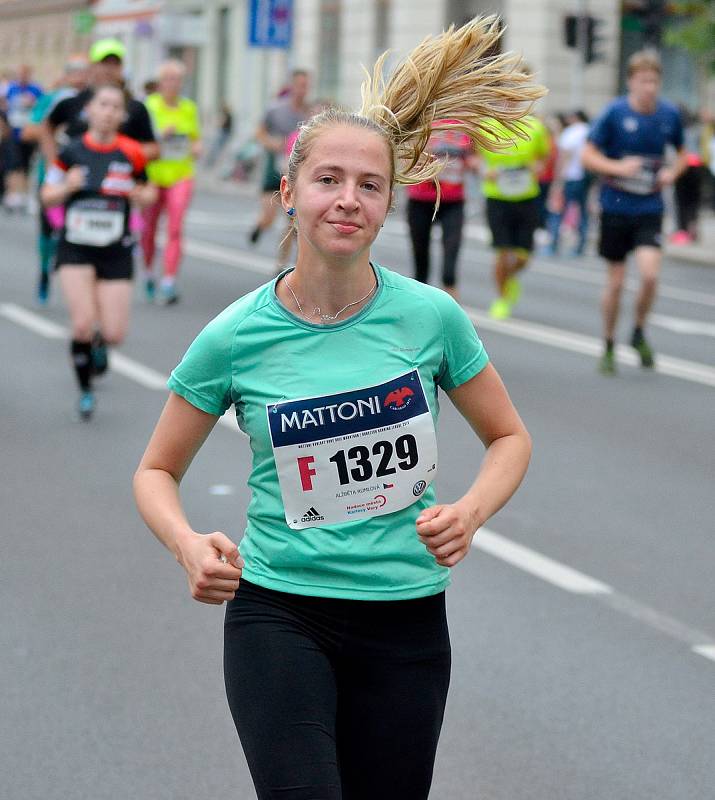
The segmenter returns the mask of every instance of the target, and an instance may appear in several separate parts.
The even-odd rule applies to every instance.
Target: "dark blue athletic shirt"
[[[677,109],[669,103],[660,100],[654,113],[646,114],[635,111],[631,108],[625,96],[612,102],[595,123],[588,138],[607,158],[618,159],[631,155],[644,157],[644,168],[638,175],[629,179],[605,177],[601,192],[601,205],[604,212],[628,215],[663,213],[663,202],[660,190],[655,185],[655,177],[663,163],[666,147],[669,143],[679,150],[683,144],[683,130],[681,117]]]

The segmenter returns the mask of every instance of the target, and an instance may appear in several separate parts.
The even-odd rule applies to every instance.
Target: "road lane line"
[[[603,346],[601,341],[595,337],[545,325],[512,318],[507,320],[493,320],[486,312],[465,306],[464,309],[479,328],[496,332],[597,358],[602,354]],[[715,367],[657,353],[655,371],[661,374],[709,386],[715,387]],[[615,348],[618,362],[630,366],[638,366],[639,362],[637,354],[630,347],[621,344]]]
[[[487,528],[481,528],[473,539],[472,546],[520,570],[569,593],[590,596],[658,631],[687,644],[692,651],[715,662],[715,646],[710,636],[657,611],[615,590],[607,584],[511,540]],[[68,332],[65,328],[15,304],[3,303],[0,307],[0,316],[46,338],[57,339],[67,338]],[[167,376],[119,353],[113,352],[110,358],[110,369],[151,390],[165,391]],[[242,436],[247,435],[239,428],[232,409],[219,418],[219,424]]]
[[[46,338],[57,339],[65,338],[67,334],[64,328],[34,313],[29,311],[18,305],[11,303],[2,303],[0,306],[0,314],[7,319],[32,331]]]
[[[713,661],[715,661],[715,645],[699,645],[692,648],[692,651]]]
[[[685,319],[654,313],[649,316],[649,323],[677,333],[688,335],[702,335],[715,337],[715,324],[696,320]]]
[[[112,349],[109,362],[111,370],[112,370],[149,389],[162,391],[167,389],[166,384],[168,377],[159,372],[136,361]]]
[[[512,541],[486,528],[480,528],[473,540],[472,545],[477,548],[545,581],[569,592],[580,594],[609,594],[614,590],[608,585]]]

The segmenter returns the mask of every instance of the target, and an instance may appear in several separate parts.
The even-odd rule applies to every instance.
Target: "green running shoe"
[[[613,349],[606,349],[603,354],[599,362],[599,371],[605,375],[616,375],[616,368],[615,355]]]
[[[489,310],[489,314],[493,319],[502,320],[509,318],[512,312],[512,307],[510,302],[504,297],[496,298],[491,305]]]
[[[521,296],[522,290],[520,282],[516,277],[510,277],[505,281],[504,288],[504,298],[513,306],[518,302]]]
[[[654,368],[654,355],[652,350],[645,338],[633,336],[631,343],[632,347],[636,350],[640,357],[642,367],[648,369]]]

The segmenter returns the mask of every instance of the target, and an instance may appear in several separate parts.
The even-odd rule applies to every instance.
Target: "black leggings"
[[[235,599],[227,605],[225,622],[224,673],[228,700],[259,800],[427,800],[431,783],[433,766],[448,691],[451,656],[443,593],[413,600],[365,601],[300,596],[266,589],[242,580]]]
[[[461,245],[464,216],[464,203],[460,201],[445,203],[441,203],[435,220],[442,225],[443,260],[442,267],[442,281],[444,286],[453,287],[456,283],[457,261]],[[430,246],[432,219],[434,212],[434,203],[409,199],[407,215],[412,243],[415,267],[415,278],[424,283],[428,281],[430,266]]]

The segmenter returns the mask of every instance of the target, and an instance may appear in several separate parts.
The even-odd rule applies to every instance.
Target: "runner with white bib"
[[[204,327],[168,380],[171,393],[135,477],[135,496],[146,523],[185,568],[193,598],[216,606],[226,602],[224,668],[228,699],[259,799],[427,800],[449,683],[450,651],[444,596],[452,568],[468,554],[475,531],[511,497],[527,470],[530,439],[468,316],[446,292],[397,274],[372,260],[369,252],[391,207],[394,188],[435,179],[444,165],[424,152],[434,117],[461,120],[454,125],[476,145],[488,142],[481,120],[497,115],[511,129],[541,92],[513,54],[492,57],[502,27],[493,16],[425,40],[383,85],[380,61],[363,87],[363,105],[358,113],[329,108],[302,125],[280,185],[281,206],[296,230],[297,263],[235,302]],[[239,427],[248,435],[253,461],[248,484],[252,493],[239,550],[231,534],[197,532],[185,517],[178,490],[181,479],[220,416],[233,407]],[[461,498],[437,504],[433,483],[439,467],[437,440],[440,392],[446,393],[487,449],[479,470],[476,436],[464,440],[474,452],[476,479]],[[248,452],[237,438],[236,462],[225,467],[234,472]]]
[[[63,292],[68,305],[72,324],[71,354],[80,389],[79,412],[82,419],[91,418],[95,403],[90,384],[93,372],[92,341],[98,334],[107,344],[118,345],[123,339],[127,330],[132,286],[134,238],[130,232],[129,219],[131,202],[141,205],[152,202],[156,196],[155,188],[146,182],[144,170],[146,159],[138,142],[117,133],[125,113],[125,95],[118,86],[108,85],[97,89],[87,108],[89,130],[79,138],[71,140],[47,172],[41,192],[42,201],[47,206],[64,205],[64,223],[58,243],[56,261]]]
[[[534,233],[539,223],[539,186],[537,177],[542,162],[549,154],[549,136],[544,126],[536,117],[527,117],[522,122],[521,136],[516,136],[497,121],[492,120],[491,145],[500,140],[503,146],[495,152],[489,145],[480,147],[482,182],[482,191],[486,198],[486,212],[495,254],[494,273],[497,295],[490,308],[491,316],[498,319],[508,318],[521,295],[521,286],[517,275],[527,264],[533,248]]]

